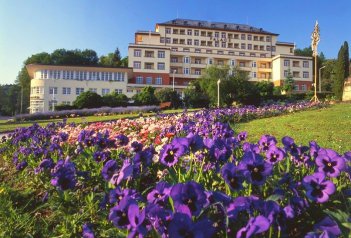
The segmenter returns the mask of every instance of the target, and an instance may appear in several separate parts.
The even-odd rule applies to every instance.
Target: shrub
[[[80,94],[73,103],[74,106],[80,109],[87,108],[97,108],[102,106],[103,104],[102,97],[98,94],[94,92],[88,91]]]

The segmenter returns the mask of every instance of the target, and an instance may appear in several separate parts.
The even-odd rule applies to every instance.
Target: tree
[[[173,108],[178,108],[180,105],[181,107],[181,102],[180,95],[176,92],[178,91],[173,91],[172,89],[168,88],[164,88],[156,92],[155,95],[159,102],[163,103],[164,102],[171,102],[171,104]]]
[[[117,67],[122,66],[122,62],[124,67],[125,63],[125,58],[123,59],[124,61],[121,60],[121,57],[120,52],[118,48],[116,48],[116,50],[112,53],[110,53],[105,56],[101,56],[100,59],[100,65],[107,67]],[[127,60],[127,66],[128,64],[128,58]]]
[[[144,87],[141,92],[133,96],[133,99],[137,105],[154,105],[158,104],[158,101],[155,95],[155,88],[154,88],[150,86],[146,86],[148,87]]]
[[[334,59],[327,59],[323,64],[323,66],[325,66],[321,72],[322,87],[322,91],[326,91],[330,92],[332,91],[333,75],[336,62],[336,60]]]
[[[255,84],[259,92],[261,97],[265,99],[267,99],[272,98],[274,89],[274,84],[271,82],[263,81],[259,81],[261,82],[256,82]]]
[[[78,97],[77,97],[73,103],[73,105],[80,109],[87,108],[98,108],[102,106],[103,104],[102,97],[98,94],[94,92],[89,91],[81,93]]]
[[[103,96],[102,98],[103,104],[104,106],[115,107],[127,106],[128,104],[129,99],[128,98],[125,94],[118,94],[115,92],[108,94]]]
[[[189,85],[184,91],[184,100],[183,98],[184,103],[187,108],[206,108],[209,106],[210,100],[208,96],[206,94],[201,88],[199,82],[199,80],[193,80],[195,81],[191,81]]]
[[[348,43],[345,41],[343,45],[341,47],[338,53],[338,57],[334,68],[333,81],[332,88],[334,93],[337,100],[341,100],[342,98],[344,84],[345,80],[349,75],[349,54]]]
[[[285,80],[284,79],[283,90],[287,93],[285,94],[290,95],[292,92],[294,88],[294,85],[295,83],[292,75],[290,69],[288,70],[288,74]]]
[[[220,101],[222,105],[229,106],[235,101],[245,104],[257,104],[260,99],[257,95],[259,95],[258,91],[254,84],[248,81],[248,73],[237,68],[230,69],[228,66],[221,67],[219,66],[211,66],[206,69],[204,75],[199,79],[199,83],[202,90],[209,98],[212,105],[216,105],[218,98],[218,88],[217,81],[221,78],[220,89]]]
[[[128,56],[124,57],[121,61],[120,66],[123,67],[128,67]]]

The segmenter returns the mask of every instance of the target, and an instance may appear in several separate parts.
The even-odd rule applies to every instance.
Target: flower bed
[[[134,237],[252,237],[256,235],[267,237],[347,237],[350,233],[351,195],[350,169],[351,151],[342,154],[326,148],[320,148],[315,141],[306,146],[298,145],[289,136],[283,137],[280,144],[272,135],[263,135],[257,143],[252,144],[246,141],[247,133],[243,132],[235,134],[227,122],[257,117],[264,117],[290,111],[303,110],[317,105],[305,103],[286,107],[274,106],[265,108],[225,109],[206,110],[176,115],[159,115],[155,117],[132,120],[125,119],[107,123],[95,123],[85,126],[79,125],[51,124],[44,128],[35,125],[17,130],[0,144],[0,153],[4,164],[0,180],[5,183],[0,188],[0,197],[4,202],[16,198],[15,207],[20,214],[29,214],[30,223],[17,226],[9,222],[2,226],[4,236],[24,236],[29,233],[33,236]],[[21,191],[21,199],[14,195],[16,191]],[[0,209],[6,210],[6,205],[2,205]]]

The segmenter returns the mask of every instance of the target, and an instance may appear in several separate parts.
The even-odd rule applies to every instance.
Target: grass
[[[351,103],[347,104],[338,104],[322,109],[305,111],[269,118],[255,120],[245,123],[240,123],[234,126],[235,132],[248,131],[248,140],[251,142],[257,142],[262,134],[270,134],[276,137],[279,142],[281,138],[287,135],[295,139],[296,144],[308,145],[309,141],[314,140],[322,147],[333,149],[341,153],[351,150]]]
[[[76,123],[84,123],[91,122],[106,121],[117,120],[123,118],[135,118],[139,116],[136,112],[131,114],[121,114],[102,116],[87,116],[72,118],[68,118],[67,121],[69,123],[75,122]],[[52,122],[58,122],[63,120],[61,119],[49,119],[45,120],[28,121],[20,122],[9,122],[6,120],[0,120],[0,133],[12,131],[19,127],[26,127],[30,126],[35,122],[42,126],[44,126]],[[166,110],[161,113],[178,113],[183,111],[183,109],[169,109],[171,110]],[[151,116],[155,114],[156,113],[143,113],[143,116]],[[199,110],[197,109],[191,109],[188,111]]]

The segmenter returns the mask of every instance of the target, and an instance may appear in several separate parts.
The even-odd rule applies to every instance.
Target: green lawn
[[[235,132],[248,131],[248,138],[250,142],[256,142],[264,134],[270,134],[275,136],[280,142],[282,137],[288,135],[295,139],[295,143],[308,145],[308,141],[315,140],[321,147],[331,148],[341,153],[351,150],[351,104],[337,104],[323,109],[306,111],[269,118],[255,120],[245,123],[240,123],[234,126]]]
[[[100,121],[106,121],[115,120],[123,118],[133,118],[138,117],[138,114],[134,113],[130,114],[120,114],[116,115],[100,116],[91,116],[72,118],[68,118],[67,122],[69,123],[73,122],[78,123],[95,122]],[[48,119],[46,120],[29,121],[10,123],[6,121],[8,120],[0,120],[0,133],[3,132],[11,131],[19,127],[26,127],[31,126],[36,121],[39,125],[44,126],[51,122],[58,122],[63,120],[61,119]],[[183,109],[169,109],[171,110],[166,110],[161,113],[178,113],[183,111]],[[143,113],[144,116],[150,116],[154,115],[154,113]],[[199,110],[197,109],[191,109],[189,111]]]

